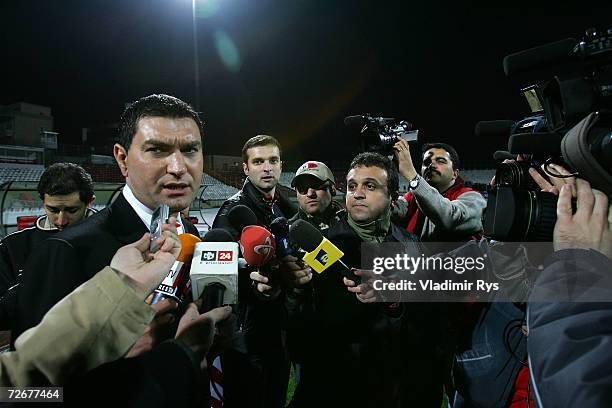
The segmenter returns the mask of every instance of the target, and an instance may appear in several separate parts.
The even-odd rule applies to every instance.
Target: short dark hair
[[[282,154],[282,150],[280,144],[278,140],[272,136],[266,135],[258,135],[249,139],[244,145],[242,149],[242,157],[244,163],[248,163],[248,159],[247,150],[254,147],[272,145],[277,147],[279,151],[279,156],[283,155]]]
[[[139,99],[127,105],[120,118],[118,143],[122,145],[127,151],[130,147],[134,136],[138,129],[138,123],[140,119],[147,117],[184,118],[190,118],[194,120],[198,127],[202,139],[203,137],[203,124],[197,112],[187,103],[173,96],[162,94],[153,94]]]
[[[357,167],[378,167],[386,171],[387,175],[387,187],[389,196],[391,196],[399,190],[399,179],[398,170],[391,160],[389,158],[378,153],[370,152],[365,152],[359,154],[353,158],[349,168],[349,171]]]
[[[460,163],[459,156],[456,150],[451,146],[445,143],[437,142],[439,143],[428,143],[422,146],[422,155],[428,150],[434,148],[439,149],[443,149],[448,152],[452,162],[453,166],[453,170],[460,170]]]
[[[38,192],[42,201],[46,193],[50,196],[61,195],[67,195],[78,191],[80,201],[86,204],[88,204],[94,194],[94,188],[91,176],[81,167],[73,163],[55,163],[47,168],[41,176],[38,185]]]

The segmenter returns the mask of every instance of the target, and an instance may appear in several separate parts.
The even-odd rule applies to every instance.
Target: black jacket
[[[560,250],[549,257],[546,266],[536,281],[531,298],[541,300],[548,294],[552,296],[563,294],[573,301],[562,302],[530,302],[528,306],[528,323],[529,329],[528,346],[531,380],[533,384],[534,397],[540,407],[571,407],[592,408],[609,407],[612,403],[612,365],[608,362],[612,351],[612,261],[597,251],[577,250]]]
[[[120,247],[138,240],[148,229],[136,213],[121,194],[110,206],[73,226],[56,234],[45,242],[28,260],[25,266],[23,281],[18,291],[17,316],[13,333],[13,339],[29,328],[35,326],[52,306],[107,265]],[[184,226],[188,232],[198,235],[197,230],[191,223],[185,221]]]
[[[17,326],[13,333],[13,339],[27,329],[37,324],[52,306],[107,265],[120,247],[140,239],[148,229],[126,200],[122,193],[109,207],[48,239],[26,263],[23,282],[19,287],[18,295]],[[160,406],[173,406],[174,402],[189,401],[187,405],[193,405],[208,394],[207,389],[200,386],[201,382],[194,376],[199,374],[198,364],[188,350],[173,344],[162,344],[151,352],[134,359],[121,359],[104,365],[92,371],[82,378],[76,379],[76,384],[68,384],[64,389],[66,401],[81,405],[86,398],[91,398],[90,390],[104,388],[118,390],[114,400],[128,406],[152,406],[151,401]],[[190,222],[184,222],[185,231],[197,235],[197,229]],[[109,399],[113,393],[108,393]]]
[[[269,300],[259,298],[252,288],[252,282],[249,277],[249,270],[241,270],[239,274],[239,292],[237,324],[244,336],[248,355],[243,355],[230,351],[221,356],[224,376],[224,406],[228,408],[235,407],[272,408],[284,406],[289,373],[289,365],[284,343],[284,335],[282,331],[283,311],[281,299]],[[274,219],[281,216],[289,218],[295,214],[295,208],[287,199],[278,193],[272,206],[264,198],[262,193],[247,179],[241,190],[222,204],[213,223],[213,228],[221,228],[230,232],[237,241],[241,232],[232,226],[227,216],[230,210],[238,205],[246,205],[256,214],[258,225],[268,228]]]
[[[272,221],[276,218],[282,216],[289,219],[296,213],[296,209],[292,203],[286,198],[278,193],[274,206],[271,208],[264,199],[263,194],[253,186],[248,177],[244,183],[242,190],[238,191],[235,195],[227,199],[221,206],[213,223],[212,228],[221,228],[226,230],[232,234],[237,241],[240,233],[230,222],[227,215],[231,209],[238,205],[244,205],[250,208],[256,215],[259,225],[269,228]]]
[[[364,304],[358,301],[353,293],[348,292],[343,283],[341,272],[333,266],[322,273],[314,275],[311,287],[301,291],[296,298],[288,299],[289,328],[300,330],[301,341],[299,359],[302,368],[300,382],[295,392],[292,407],[402,407],[411,406],[439,408],[441,401],[442,379],[436,347],[440,334],[438,328],[439,316],[435,305],[425,304],[406,304],[404,315],[397,317],[388,314],[384,304]],[[329,228],[328,239],[345,253],[343,260],[349,267],[359,267],[361,263],[360,250],[362,241],[344,218]],[[397,226],[392,225],[384,242],[405,242],[416,251],[418,246],[408,234]]]
[[[22,274],[25,264],[29,257],[33,255],[36,247],[43,241],[61,231],[53,226],[48,226],[47,215],[38,218],[33,226],[13,233],[8,235],[0,241],[0,329],[9,329],[13,321],[15,312],[18,286],[15,286],[22,281]],[[96,213],[94,209],[87,209],[85,217],[88,217]]]

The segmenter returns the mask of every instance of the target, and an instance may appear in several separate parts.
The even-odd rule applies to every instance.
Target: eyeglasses
[[[299,194],[305,195],[307,194],[309,189],[318,190],[323,190],[327,189],[330,185],[330,184],[326,182],[317,186],[309,185],[296,185],[296,189]]]

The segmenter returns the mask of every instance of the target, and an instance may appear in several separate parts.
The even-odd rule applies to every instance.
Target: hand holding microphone
[[[307,252],[302,259],[315,271],[320,274],[334,264],[338,266],[343,276],[348,279],[358,284],[360,283],[360,278],[353,273],[352,269],[347,266],[341,259],[345,254],[319,232],[316,228],[306,221],[298,220],[291,225],[289,234],[291,241],[298,245]]]

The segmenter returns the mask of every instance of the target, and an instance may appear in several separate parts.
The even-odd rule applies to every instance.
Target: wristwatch
[[[412,179],[409,183],[409,188],[412,190],[416,189],[418,187],[420,178],[418,174],[417,174],[414,179]]]

